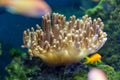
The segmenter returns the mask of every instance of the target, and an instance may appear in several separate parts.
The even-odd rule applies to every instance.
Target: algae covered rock
[[[19,79],[23,80],[27,80],[27,77],[25,75],[26,71],[22,66],[22,64],[20,58],[15,58],[12,62],[12,63],[7,66],[6,69],[8,73],[8,75],[5,80],[21,80]]]
[[[26,66],[25,61],[27,60],[24,60],[28,58],[26,57],[27,55],[21,51],[17,49],[12,49],[11,51],[12,55],[11,55],[13,58],[12,62],[5,68],[8,74],[7,75],[5,78],[5,80],[26,80],[30,79],[27,77],[27,73],[31,73],[36,69],[34,65],[34,69],[32,65],[30,66]],[[16,55],[19,54],[21,55]]]

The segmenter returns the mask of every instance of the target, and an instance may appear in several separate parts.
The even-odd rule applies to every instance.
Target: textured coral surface
[[[88,55],[96,52],[103,46],[107,39],[107,35],[106,33],[102,31],[104,27],[104,25],[100,18],[92,20],[90,16],[89,18],[86,14],[80,21],[80,19],[76,19],[76,17],[75,16],[71,16],[70,19],[70,21],[66,21],[66,17],[63,15],[56,13],[54,13],[51,19],[49,14],[42,17],[42,28],[44,29],[41,29],[39,25],[37,25],[37,29],[31,28],[31,30],[28,29],[24,31],[23,35],[23,39],[24,45],[21,46],[24,48],[28,48],[28,53],[32,56],[36,56],[41,58],[46,62],[52,64],[64,64],[77,62],[82,59],[86,56]]]

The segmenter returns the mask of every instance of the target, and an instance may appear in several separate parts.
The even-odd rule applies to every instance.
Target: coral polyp
[[[42,27],[41,27],[38,25],[36,25],[37,29],[35,30],[33,27],[30,29],[25,30],[23,34],[23,43],[22,48],[28,48],[28,52],[30,56],[40,57],[42,60],[50,64],[61,65],[70,63],[74,63],[79,61],[88,55],[96,52],[103,46],[107,39],[107,34],[104,32],[103,31],[104,25],[101,19],[100,18],[92,20],[88,15],[83,16],[82,19],[76,19],[76,17],[75,16],[71,16],[70,19],[70,21],[66,21],[66,17],[63,15],[57,13],[53,13],[53,14],[51,17],[49,14],[42,17]]]

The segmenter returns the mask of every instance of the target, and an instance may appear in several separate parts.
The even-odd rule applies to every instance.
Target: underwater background
[[[44,0],[48,3],[52,10],[52,13],[57,13],[64,14],[68,21],[70,16],[74,15],[78,18],[82,18],[82,16],[86,14],[92,17],[92,18],[96,18],[100,17],[104,23],[104,30],[107,34],[108,39],[103,47],[98,51],[102,56],[102,63],[94,64],[86,64],[88,65],[82,64],[84,60],[74,64],[70,64],[66,66],[63,66],[51,67],[38,58],[34,58],[33,56],[32,60],[27,54],[26,55],[27,51],[26,49],[22,49],[21,46],[23,43],[23,39],[22,41],[23,35],[23,31],[29,28],[33,27],[37,24],[41,25],[41,18],[33,18],[25,16],[14,14],[9,13],[5,11],[5,8],[1,7],[0,8],[0,80],[87,80],[87,74],[89,70],[93,67],[96,67],[102,69],[107,74],[108,80],[120,80],[119,73],[120,75],[120,21],[120,1],[118,0],[52,0],[54,1],[48,0]]]

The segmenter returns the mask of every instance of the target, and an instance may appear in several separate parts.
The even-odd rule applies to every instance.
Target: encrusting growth
[[[89,18],[88,15],[83,16],[81,20],[76,18],[75,16],[71,16],[70,19],[70,21],[66,21],[66,17],[63,15],[57,13],[53,13],[53,14],[51,17],[49,14],[42,17],[42,30],[41,27],[38,25],[36,25],[37,29],[35,31],[33,27],[30,29],[25,30],[23,34],[23,43],[22,48],[28,48],[28,51],[29,55],[39,57],[44,61],[47,63],[52,64],[58,65],[62,65],[70,63],[74,63],[79,61],[88,55],[96,52],[103,46],[107,39],[107,34],[104,32],[103,31],[104,25],[100,18],[92,20],[90,16]]]

